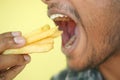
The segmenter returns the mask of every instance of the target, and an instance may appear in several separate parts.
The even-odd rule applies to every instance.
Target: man
[[[24,38],[22,37],[20,32],[5,32],[7,33],[0,34],[0,80],[13,80],[13,78],[15,78],[24,68],[26,64],[30,62],[30,56],[28,55],[3,55],[2,53],[7,49],[14,48],[18,48],[24,46],[25,44],[26,43]]]
[[[119,71],[120,63],[120,14],[120,1],[118,0],[44,0],[42,1],[48,5],[48,16],[54,21],[56,25],[58,25],[60,30],[63,30],[62,39],[62,50],[63,52],[66,56],[68,65],[68,69],[64,71],[58,75],[54,77],[53,76],[53,80],[120,80],[120,69]]]

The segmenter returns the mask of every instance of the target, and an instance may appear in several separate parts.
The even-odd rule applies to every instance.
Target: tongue
[[[62,30],[63,31],[62,38],[62,45],[64,46],[70,39],[74,34],[76,25],[74,21],[72,20],[68,20],[70,21],[55,21],[55,23],[59,26],[59,30]]]

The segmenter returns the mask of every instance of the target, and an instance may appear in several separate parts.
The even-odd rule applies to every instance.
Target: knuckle
[[[11,70],[13,74],[16,74],[18,72],[14,69]]]
[[[1,39],[3,40],[1,41],[3,45],[4,46],[8,48],[12,46],[13,46],[14,42],[12,38],[3,38],[5,39]]]
[[[10,44],[14,43],[13,42],[11,39],[7,39],[5,43]]]
[[[12,36],[11,33],[12,32],[5,32],[7,33],[3,33],[2,36],[7,37]]]
[[[0,33],[0,38],[10,37],[14,37],[11,35],[11,32],[6,32],[1,34]]]
[[[22,55],[16,55],[16,59],[15,60],[17,64],[18,65],[22,65],[25,61]]]
[[[0,80],[6,80],[5,74],[0,73]]]

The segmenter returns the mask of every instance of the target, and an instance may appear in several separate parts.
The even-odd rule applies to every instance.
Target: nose
[[[46,4],[50,4],[48,3],[52,0],[41,0]]]

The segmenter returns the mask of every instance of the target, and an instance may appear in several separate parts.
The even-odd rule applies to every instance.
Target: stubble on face
[[[61,11],[65,11],[71,13],[78,18],[79,22],[78,24],[82,24],[82,28],[83,28],[87,37],[87,46],[85,51],[83,52],[85,53],[79,53],[79,51],[75,52],[67,58],[68,62],[68,65],[72,68],[76,70],[82,70],[95,67],[107,60],[110,57],[114,54],[116,53],[116,51],[120,44],[120,15],[119,17],[120,11],[120,7],[118,3],[120,3],[120,1],[118,0],[63,0],[63,1],[58,0],[58,2],[56,1],[50,5],[48,7],[49,11],[51,8],[55,8]],[[80,47],[76,47],[76,49],[80,49]]]
[[[80,55],[82,54],[78,52],[74,54],[81,54],[76,57],[69,59],[68,60],[69,64],[73,67],[71,68],[78,68],[78,70],[82,70],[95,67],[103,63],[109,58],[116,53],[117,53],[118,50],[120,50],[120,1],[116,0],[105,0],[107,1],[99,0],[84,0],[86,1],[81,0],[77,0],[75,4],[75,1],[71,1],[75,7],[76,9],[79,13],[83,27],[86,33],[87,37],[88,44],[87,45],[86,51],[82,57]],[[74,66],[71,65],[74,64]],[[79,1],[79,5],[78,3]]]

